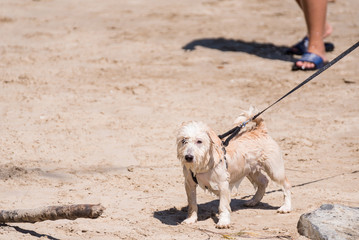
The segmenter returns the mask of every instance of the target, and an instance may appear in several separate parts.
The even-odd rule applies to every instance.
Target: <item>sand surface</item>
[[[238,193],[232,201],[232,228],[223,230],[215,229],[218,202],[216,197],[199,190],[198,199],[200,210],[199,222],[190,226],[180,225],[186,216],[186,198],[181,166],[176,157],[175,132],[183,121],[198,120],[206,122],[219,134],[228,130],[241,109],[248,109],[251,104],[262,110],[309,76],[313,72],[290,72],[293,58],[283,54],[286,48],[302,38],[306,31],[302,13],[293,1],[287,1],[187,0],[176,1],[116,0],[99,1],[91,0],[35,0],[31,1],[1,0],[0,8],[0,209],[33,208],[50,205],[89,203],[100,203],[107,208],[103,215],[95,220],[83,219],[0,225],[0,239],[274,239],[307,239],[296,232],[296,225],[300,215],[313,210],[325,203],[336,203],[351,206],[359,206],[359,103],[359,48],[317,78],[263,114],[270,133],[283,150],[288,177],[293,186],[293,212],[285,215],[277,214],[276,210],[282,203],[282,195],[277,186],[271,183],[261,204],[254,208],[247,208],[242,205],[254,192],[248,180],[243,181]],[[338,0],[329,4],[328,19],[335,30],[327,40],[335,43],[336,49],[326,55],[330,60],[359,40],[359,0]]]

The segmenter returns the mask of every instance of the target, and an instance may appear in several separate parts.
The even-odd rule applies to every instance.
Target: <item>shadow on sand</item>
[[[169,225],[177,225],[181,223],[187,216],[187,207],[184,207],[180,210],[174,207],[166,210],[158,211],[154,212],[154,217],[158,219],[163,223]],[[198,220],[201,221],[211,218],[217,223],[219,219],[215,216],[218,212],[219,200],[213,200],[213,201],[206,203],[198,205]],[[318,179],[298,184],[292,186],[292,188],[300,187],[323,181],[334,178],[340,176],[351,174],[358,174],[359,170],[353,170],[355,171],[344,173],[338,174],[331,176]],[[245,199],[253,197],[253,195],[248,195],[243,197],[240,199],[232,199],[230,206],[231,206],[232,211],[249,208],[244,206],[244,204],[247,201]],[[266,203],[261,202],[256,206],[250,209],[274,210],[279,208],[279,206],[272,206]],[[280,189],[274,189],[276,190],[267,191],[266,194],[269,194],[283,191]]]
[[[241,40],[237,40],[222,38],[203,38],[202,39],[198,39],[191,41],[181,48],[187,51],[194,51],[197,46],[214,49],[226,52],[227,51],[238,52],[242,52],[260,57],[265,59],[278,60],[289,62],[293,62],[296,60],[292,56],[285,53],[289,46],[277,46],[270,43],[266,43],[248,42]]]
[[[0,227],[6,227],[15,229],[16,231],[21,233],[25,235],[29,234],[34,237],[39,238],[44,238],[52,240],[60,240],[57,238],[53,237],[49,235],[43,234],[38,233],[32,230],[29,230],[21,228],[17,226],[15,226],[4,224],[0,224]]]
[[[163,224],[170,225],[177,225],[181,223],[187,216],[187,207],[183,207],[182,209],[178,209],[174,207],[169,209],[154,212],[154,217],[161,221]],[[219,200],[214,200],[208,203],[198,204],[198,221],[203,221],[212,218],[214,222],[218,222],[217,216],[218,212]],[[248,208],[244,206],[245,200],[233,199],[232,200],[230,205],[233,212],[242,209]],[[251,209],[274,210],[278,208],[265,203],[260,202],[257,206],[251,208]]]

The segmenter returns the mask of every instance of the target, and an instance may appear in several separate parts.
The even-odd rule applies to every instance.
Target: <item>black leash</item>
[[[319,69],[305,80],[276,101],[260,112],[255,115],[251,118],[241,124],[241,125],[237,126],[223,134],[218,136],[220,139],[224,139],[225,137],[229,136],[223,143],[224,146],[228,146],[230,140],[234,138],[247,123],[255,119],[260,115],[270,108],[295,91],[313,79],[332,66],[336,63],[354,50],[359,46],[359,41],[338,56],[323,67]]]

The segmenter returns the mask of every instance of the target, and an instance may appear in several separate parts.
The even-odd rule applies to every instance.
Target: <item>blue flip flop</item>
[[[308,37],[304,37],[302,40],[288,49],[287,49],[285,53],[291,55],[302,55],[307,52],[308,45],[309,41]],[[325,51],[328,52],[330,52],[334,50],[335,47],[333,43],[327,42],[324,43],[325,47]]]
[[[326,65],[329,62],[324,61],[323,58],[316,54],[308,52],[307,52],[303,54],[303,55],[300,59],[296,61],[292,67],[292,71],[303,70],[301,71],[315,70],[319,69]],[[297,62],[300,62],[298,61],[305,62],[310,62],[314,64],[314,67],[312,68],[305,68],[297,66]]]

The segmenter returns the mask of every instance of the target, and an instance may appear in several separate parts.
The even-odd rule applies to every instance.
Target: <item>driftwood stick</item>
[[[13,222],[28,222],[33,223],[48,220],[53,220],[66,219],[73,220],[79,218],[98,218],[102,214],[105,209],[101,204],[79,204],[75,205],[51,206],[46,207],[42,207],[34,209],[22,209],[6,211],[7,210],[0,210],[0,223]]]

